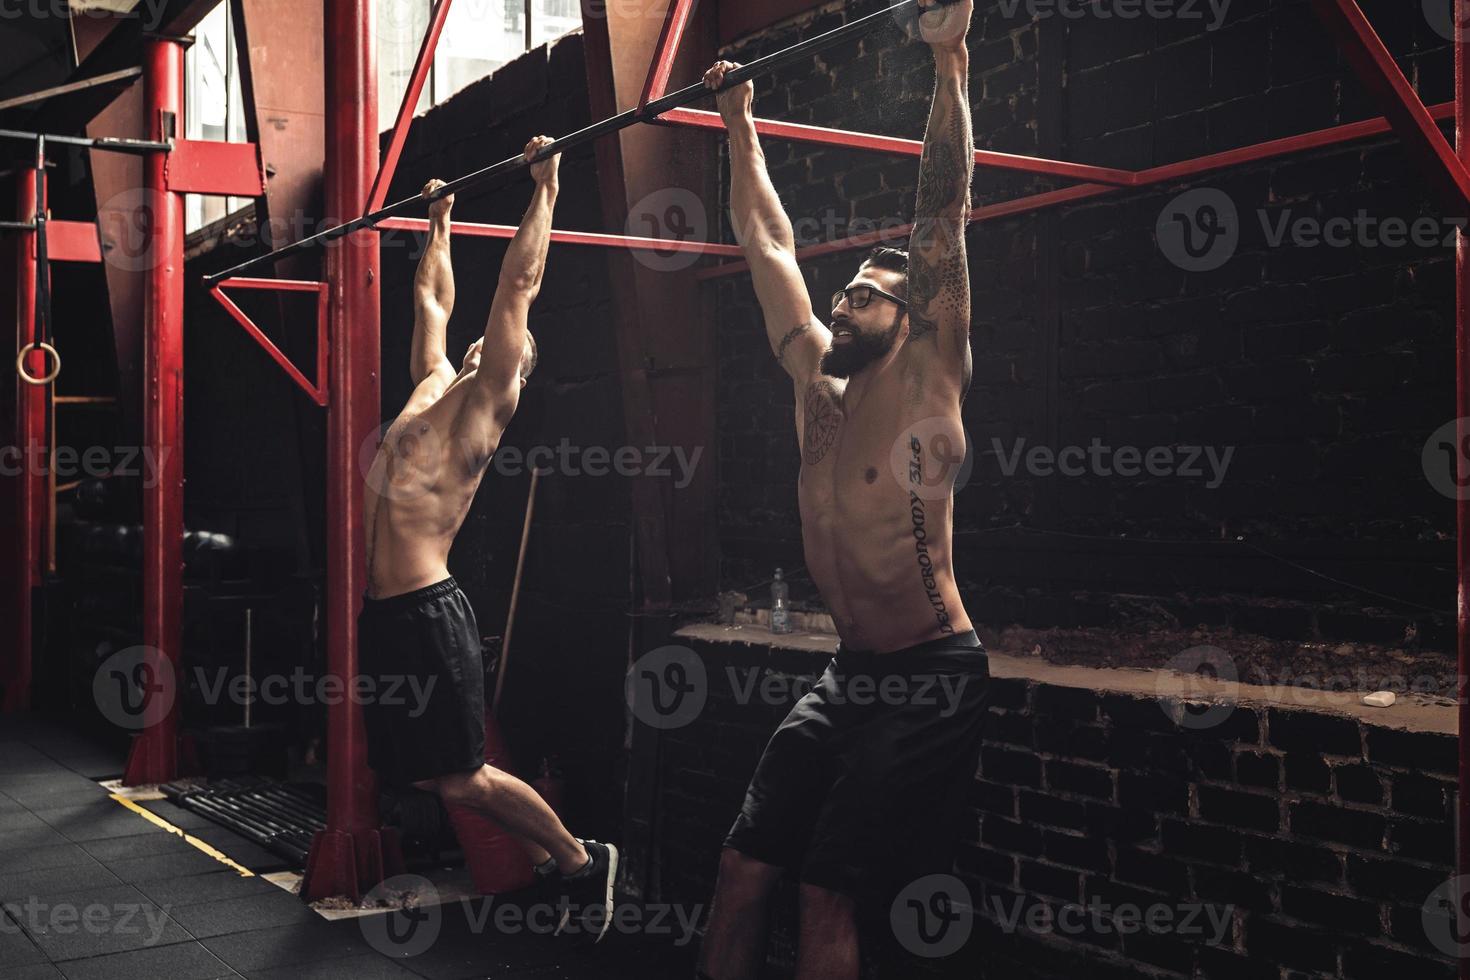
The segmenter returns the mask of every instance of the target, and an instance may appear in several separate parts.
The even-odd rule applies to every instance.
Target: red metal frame
[[[672,70],[674,60],[695,5],[695,0],[671,0],[660,37],[655,50],[655,54],[639,103],[640,110],[645,108],[650,101],[659,98],[666,93]]]
[[[307,395],[320,407],[326,407],[329,401],[328,283],[311,281],[236,278],[212,287],[209,293],[246,331]],[[237,305],[221,291],[223,287],[258,290],[270,290],[288,292],[316,292],[318,296],[317,313],[317,338],[316,383],[311,382]]]
[[[438,0],[431,15],[431,20],[420,48],[409,83],[396,118],[389,145],[376,175],[363,212],[365,214],[382,208],[407,138],[417,103],[432,66],[433,58],[453,0]]]

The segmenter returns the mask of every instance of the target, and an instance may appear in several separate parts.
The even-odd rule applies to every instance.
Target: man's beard
[[[891,330],[881,334],[854,332],[849,341],[841,345],[830,345],[823,354],[820,364],[820,371],[827,376],[844,379],[850,378],[885,356],[891,351],[901,324],[901,316],[896,318]]]

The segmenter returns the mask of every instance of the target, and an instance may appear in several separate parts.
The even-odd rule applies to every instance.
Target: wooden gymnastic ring
[[[17,356],[16,367],[19,377],[28,384],[35,386],[43,386],[51,384],[59,374],[61,367],[59,352],[50,344],[43,342],[36,344],[32,344],[21,349]],[[28,374],[25,364],[27,355],[32,351],[38,349],[50,355],[53,362],[53,367],[50,373],[41,378],[37,378]]]

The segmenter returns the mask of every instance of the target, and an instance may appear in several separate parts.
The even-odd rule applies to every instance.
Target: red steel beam
[[[359,675],[356,618],[367,580],[364,547],[364,481],[357,465],[360,448],[376,436],[380,415],[380,251],[376,232],[364,228],[344,237],[326,251],[325,265],[329,296],[330,368],[332,395],[326,411],[326,492],[327,496],[326,577],[323,605],[328,672],[350,684]],[[360,900],[364,893],[403,868],[397,833],[380,825],[375,777],[368,766],[362,708],[355,698],[342,698],[327,707],[327,825],[314,836],[299,894],[305,902],[338,895]],[[375,0],[325,0],[326,158],[324,171],[325,213],[341,220],[362,214],[378,169],[377,86]]]
[[[551,242],[559,244],[614,247],[643,251],[681,252],[740,258],[744,254],[738,245],[614,235],[599,233],[564,231],[552,231]],[[459,222],[452,222],[453,234],[475,237],[506,239],[513,238],[519,228],[515,226]],[[428,219],[388,218],[380,223],[380,229],[425,232],[429,227]]]
[[[1439,129],[1434,120],[1355,0],[1311,0],[1313,9],[1331,33],[1362,83],[1378,101],[1386,116],[1413,155],[1419,159],[1432,187],[1451,214],[1464,215],[1470,207],[1470,173]],[[1459,0],[1446,0],[1457,13],[1461,6]]]
[[[1191,177],[1211,171],[1338,144],[1390,132],[1391,124],[1382,117],[1231,150],[1139,172],[1135,186],[1140,187]],[[1031,212],[1116,193],[1125,188],[1099,184],[1082,184],[1056,191],[1042,193],[978,208],[972,211],[969,220],[973,222]],[[912,233],[912,225],[904,225],[798,249],[797,260],[806,260],[867,247]],[[750,266],[743,260],[699,269],[696,274],[701,279],[710,279],[747,272]],[[1453,118],[1455,109],[1454,103],[1440,103],[1427,109],[1434,119]]]
[[[429,75],[435,53],[453,0],[438,0],[434,7],[425,37],[421,45],[410,80],[393,127],[389,145],[373,182],[363,214],[382,208],[402,153],[420,95]]]
[[[756,122],[756,131],[761,135],[804,142],[840,146],[861,150],[899,154],[918,158],[922,153],[922,141],[759,118]],[[978,166],[1001,170],[1031,173],[1060,178],[1076,179],[1119,186],[1135,186],[1137,176],[1133,171],[982,150],[976,150],[975,161]],[[717,112],[684,108],[671,110],[659,116],[657,122],[714,130],[725,130],[724,122]]]
[[[327,312],[328,289],[326,283],[286,280],[237,279],[224,281],[210,288],[209,293],[246,331],[286,373],[318,406],[326,407],[329,403]],[[304,375],[231,298],[220,291],[223,287],[294,292],[314,292],[318,294],[317,315],[317,349],[316,382],[312,383]]]
[[[29,709],[33,659],[35,592],[42,583],[43,537],[48,523],[46,474],[42,467],[30,465],[46,449],[45,422],[48,388],[26,384],[17,379],[15,386],[15,446],[27,447],[17,477],[15,551],[12,562],[13,601],[16,626],[14,642],[3,656],[4,712]],[[15,269],[17,295],[16,316],[18,352],[33,342],[37,299],[37,260],[34,230],[18,240]],[[27,168],[17,171],[17,216],[20,221],[33,222],[37,211],[37,169]],[[44,376],[52,365],[41,351],[32,351],[25,360],[31,376]]]
[[[156,454],[158,476],[143,489],[143,643],[153,655],[178,667],[182,651],[183,425],[184,197],[169,190],[166,182],[167,152],[154,152],[144,159],[145,198],[142,207],[148,213],[149,263],[144,292],[144,445]],[[175,138],[184,128],[183,103],[184,41],[155,35],[144,42],[144,70],[149,139],[162,142]],[[177,778],[179,704],[171,689],[148,690],[150,724],[133,740],[124,774],[124,785],[159,783]],[[166,699],[163,711],[152,707],[158,697]]]
[[[639,101],[639,110],[644,109],[649,102],[661,98],[666,94],[674,61],[695,5],[695,0],[672,0],[667,10],[665,20],[646,82]]]

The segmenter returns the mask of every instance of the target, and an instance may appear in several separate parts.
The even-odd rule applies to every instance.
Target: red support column
[[[330,399],[327,424],[327,574],[324,602],[328,671],[350,687],[358,673],[356,618],[366,580],[363,533],[363,477],[358,468],[357,451],[376,431],[379,419],[380,294],[377,232],[359,231],[327,246],[325,258],[330,308]],[[304,901],[342,894],[357,900],[385,877],[400,872],[402,861],[396,834],[379,826],[375,779],[368,768],[361,707],[348,697],[328,706],[328,824],[314,839],[301,889]],[[376,58],[373,0],[325,0],[326,110],[325,194],[327,215],[336,222],[362,215],[378,165]]]
[[[1470,242],[1462,228],[1457,240],[1456,265],[1456,397],[1458,478],[1456,482],[1457,563],[1458,743],[1459,755],[1457,813],[1457,872],[1460,884],[1448,895],[1456,918],[1454,936],[1464,936],[1466,916],[1464,876],[1470,873],[1470,683],[1470,595],[1470,499],[1465,494],[1470,475],[1470,459],[1465,451],[1470,437]],[[1456,150],[1459,160],[1470,166],[1470,105],[1467,101],[1467,56],[1464,32],[1470,29],[1464,3],[1456,1],[1451,8],[1455,26],[1454,61]],[[1460,980],[1470,980],[1470,957],[1461,957],[1457,968]]]
[[[156,481],[143,487],[143,643],[152,655],[168,661],[177,670],[182,653],[183,414],[184,210],[182,196],[167,190],[167,153],[152,153],[144,161],[145,196],[142,217],[149,236],[149,265],[144,286],[143,443],[157,460]],[[144,69],[147,139],[163,142],[183,136],[183,65],[187,39],[154,36],[145,40]],[[148,691],[147,698],[164,697],[167,704],[149,710],[151,722],[132,743],[123,779],[126,786],[164,782],[178,777],[178,704],[171,684]]]
[[[33,616],[35,591],[42,583],[41,567],[47,512],[47,478],[41,462],[46,461],[45,421],[47,388],[27,384],[16,378],[16,446],[23,449],[17,479],[16,548],[13,571],[17,622],[15,645],[7,656],[14,659],[4,664],[4,711],[26,710],[30,705],[34,627]],[[20,233],[16,238],[17,352],[33,342],[36,311],[37,260],[35,232]],[[29,222],[35,217],[37,201],[37,169],[25,168],[18,171],[17,220]],[[26,367],[31,376],[42,377],[50,370],[49,359],[41,352],[27,354]]]

